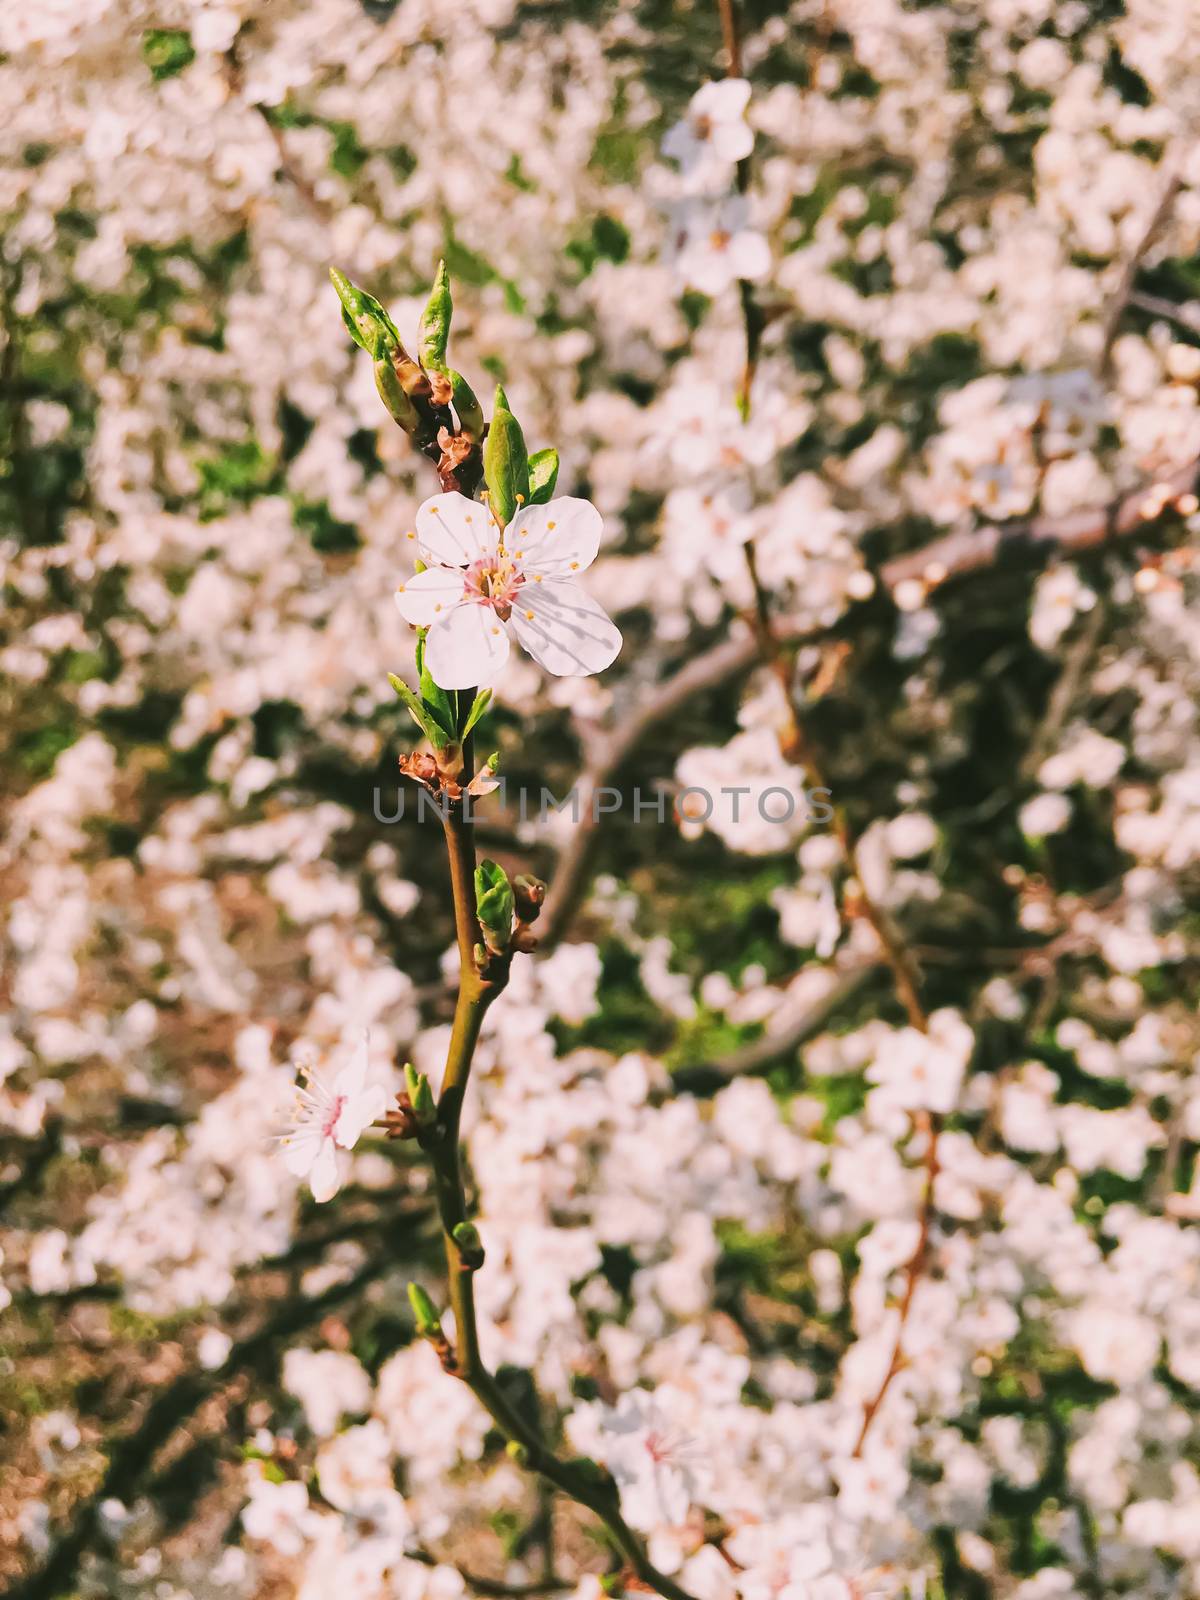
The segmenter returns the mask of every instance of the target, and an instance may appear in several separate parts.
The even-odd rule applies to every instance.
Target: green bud
[[[423,1337],[442,1337],[442,1330],[440,1317],[430,1297],[423,1287],[414,1282],[409,1282],[407,1291],[418,1333]]]
[[[374,372],[377,390],[387,410],[395,422],[407,432],[412,433],[420,426],[420,419],[414,403],[401,384],[391,359],[385,357],[374,361]]]
[[[537,452],[529,458],[528,465],[530,490],[529,497],[529,504],[540,504],[550,500],[556,485],[559,468],[559,459],[557,451],[551,447]]]
[[[471,386],[463,376],[452,369],[445,369],[451,385],[451,402],[459,421],[460,431],[474,442],[482,439],[484,431],[484,417],[482,407]]]
[[[406,1062],[404,1068],[406,1088],[416,1122],[421,1127],[429,1127],[436,1122],[437,1110],[429,1081],[426,1075],[417,1071],[411,1062]]]
[[[481,1238],[475,1225],[468,1221],[461,1221],[452,1230],[452,1237],[459,1253],[463,1266],[470,1270],[474,1270],[483,1265],[485,1257]]]
[[[477,867],[475,873],[476,911],[489,949],[497,953],[505,952],[511,939],[514,906],[514,899],[512,887],[503,868],[493,861],[485,859]]]
[[[343,319],[351,335],[359,345],[376,359],[403,350],[399,336],[388,314],[379,302],[356,286],[336,268],[330,268],[330,278],[341,302]]]
[[[502,387],[498,386],[492,420],[484,446],[484,473],[492,508],[502,527],[507,527],[518,509],[528,501],[530,484],[527,452],[521,427],[508,408]]]
[[[421,365],[430,371],[445,372],[446,358],[453,306],[445,261],[439,261],[434,283],[420,322],[418,345],[418,354]]]

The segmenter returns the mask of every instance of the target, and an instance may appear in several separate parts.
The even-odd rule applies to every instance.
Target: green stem
[[[481,1402],[505,1438],[520,1449],[522,1462],[599,1518],[641,1582],[668,1600],[692,1600],[685,1590],[651,1564],[639,1539],[621,1515],[616,1483],[592,1463],[583,1465],[560,1459],[512,1404],[482,1359],[473,1291],[473,1269],[464,1263],[453,1230],[468,1218],[460,1151],[461,1113],[475,1048],[487,1008],[507,983],[508,963],[493,963],[484,974],[479,971],[474,953],[482,935],[476,916],[474,887],[475,849],[460,806],[452,806],[444,819],[460,964],[459,988],[438,1111],[437,1138],[429,1145],[444,1239],[450,1303],[455,1323],[455,1371]]]

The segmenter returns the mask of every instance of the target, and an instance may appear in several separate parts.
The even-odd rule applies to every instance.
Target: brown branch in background
[[[1154,317],[1173,322],[1194,334],[1200,334],[1200,307],[1195,300],[1181,305],[1160,296],[1139,292],[1133,292],[1127,297],[1129,305]]]
[[[965,529],[945,536],[885,563],[879,575],[885,587],[895,595],[902,584],[919,583],[927,595],[948,580],[997,564],[1009,551],[1027,545],[1040,554],[1074,556],[1115,539],[1129,537],[1173,507],[1185,516],[1197,510],[1192,493],[1200,467],[1200,458],[1193,457],[1181,466],[1158,477],[1152,483],[1103,506],[1086,507],[1059,517],[1040,516],[1027,521]]]
[[[1110,372],[1113,348],[1119,333],[1121,322],[1134,290],[1137,276],[1145,258],[1169,220],[1182,186],[1182,178],[1168,159],[1168,174],[1161,197],[1141,237],[1124,265],[1120,278],[1106,310],[1099,361],[1099,370],[1102,376]]]
[[[855,881],[853,910],[862,915],[875,932],[879,947],[910,1026],[927,1036],[930,1022],[920,997],[920,969],[891,914],[869,891],[859,860],[859,842],[844,809],[833,802],[833,827],[848,871]],[[904,1338],[917,1287],[927,1266],[933,1217],[933,1198],[939,1168],[938,1141],[941,1119],[932,1112],[922,1111],[913,1115],[913,1127],[924,1139],[922,1192],[918,1212],[919,1235],[915,1250],[904,1270],[904,1282],[892,1355],[880,1387],[865,1406],[860,1430],[852,1454],[860,1456],[871,1424],[904,1360]],[[811,741],[806,736],[794,689],[793,663],[772,625],[767,591],[761,582],[752,540],[745,547],[746,562],[754,593],[754,624],[760,652],[782,689],[786,721],[780,736],[781,754],[805,771],[810,787],[832,794]]]
[[[917,583],[927,595],[947,581],[992,567],[1011,548],[1028,547],[1034,556],[1072,556],[1112,539],[1132,536],[1171,508],[1187,516],[1197,508],[1189,503],[1200,466],[1196,457],[1165,477],[1115,502],[1061,516],[958,532],[887,562],[879,574],[883,586],[895,596],[902,584]],[[695,696],[743,675],[762,660],[760,637],[754,630],[707,648],[653,687],[641,691],[635,708],[612,728],[592,738],[578,783],[579,819],[560,851],[539,928],[539,948],[547,949],[563,938],[582,897],[598,825],[593,806],[598,791],[610,781],[649,733],[680,711]],[[815,642],[830,635],[828,628],[775,620],[772,631],[780,648]]]
[[[755,634],[748,632],[726,639],[686,662],[660,683],[640,692],[635,708],[608,732],[593,738],[577,783],[578,819],[559,855],[538,927],[540,950],[546,950],[561,939],[582,897],[598,822],[595,806],[597,795],[652,730],[670,719],[694,697],[749,672],[760,656]],[[825,629],[789,625],[779,631],[787,643],[796,644],[821,637]]]
[[[753,285],[745,279],[738,281],[739,298],[745,331],[746,356],[737,391],[738,408],[743,418],[748,419],[750,412],[750,401],[764,321],[763,314],[754,297]],[[744,78],[739,22],[735,0],[717,0],[727,72],[731,78]],[[748,193],[751,176],[751,157],[747,156],[738,162],[736,172],[737,190],[742,197]]]
[[[679,1068],[672,1073],[672,1085],[678,1091],[686,1091],[690,1083],[701,1078],[729,1080],[762,1072],[793,1052],[796,1048],[824,1029],[845,1004],[855,996],[884,965],[882,959],[866,958],[837,973],[825,994],[784,1024],[743,1046],[710,1062]]]

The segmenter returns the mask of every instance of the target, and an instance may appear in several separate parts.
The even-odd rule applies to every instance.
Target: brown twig
[[[819,999],[784,1025],[733,1051],[710,1062],[679,1068],[672,1074],[675,1088],[685,1088],[689,1079],[700,1075],[728,1080],[761,1072],[789,1054],[808,1039],[825,1028],[841,1007],[857,994],[883,965],[881,960],[868,958],[846,969]]]
[[[1009,551],[1026,545],[1045,554],[1076,555],[1115,539],[1128,537],[1162,515],[1164,511],[1192,492],[1200,467],[1200,457],[1194,457],[1135,491],[1107,505],[1089,507],[1058,517],[1041,516],[1025,521],[966,529],[939,538],[919,549],[894,558],[882,567],[879,578],[894,595],[903,583],[919,583],[927,595],[947,581],[996,564]]]
[[[1102,375],[1109,373],[1113,349],[1119,332],[1121,321],[1135,287],[1137,275],[1146,256],[1169,219],[1182,186],[1182,176],[1172,168],[1168,174],[1161,197],[1142,235],[1125,264],[1106,311],[1102,343],[1099,360],[1099,369]]]
[[[750,412],[750,401],[763,325],[763,314],[754,297],[753,284],[741,278],[738,283],[739,300],[745,331],[745,360],[737,391],[738,408],[743,418],[748,419]],[[728,75],[733,78],[744,77],[739,21],[735,0],[717,0]],[[751,178],[751,157],[747,156],[738,162],[736,170],[737,191],[742,196],[748,194]]]
[[[856,881],[856,906],[875,932],[882,955],[910,1025],[927,1036],[930,1022],[919,995],[920,974],[917,962],[887,909],[869,892],[859,863],[857,838],[843,807],[833,804],[833,826],[847,868]],[[784,758],[805,770],[810,786],[830,793],[816,751],[805,733],[801,711],[796,701],[792,663],[773,627],[768,596],[759,573],[752,541],[745,546],[746,562],[754,593],[754,625],[760,652],[782,688],[786,722],[779,741]],[[933,1198],[938,1170],[939,1116],[924,1110],[913,1116],[914,1128],[924,1136],[925,1145],[923,1187],[918,1217],[919,1233],[916,1247],[907,1265],[893,1352],[881,1386],[866,1405],[853,1456],[860,1455],[870,1427],[903,1360],[904,1335],[917,1287],[927,1265],[933,1217]]]
[[[760,656],[754,633],[747,631],[726,639],[683,664],[660,683],[642,691],[632,711],[607,732],[592,738],[576,787],[578,804],[574,829],[561,850],[538,927],[540,949],[549,949],[562,937],[578,905],[583,889],[599,819],[595,803],[599,793],[651,731],[670,719],[698,695],[749,672]],[[821,637],[825,629],[792,624],[779,631],[790,645]]]

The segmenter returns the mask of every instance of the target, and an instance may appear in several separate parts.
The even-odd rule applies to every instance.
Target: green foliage
[[[189,34],[185,30],[171,29],[149,29],[143,33],[141,43],[141,54],[155,81],[162,81],[183,71],[195,58],[196,53]]]
[[[484,446],[484,475],[492,508],[502,526],[507,527],[519,506],[528,500],[530,489],[529,465],[524,435],[518,422],[508,407],[507,398],[502,387],[497,386],[492,419]]]
[[[453,307],[449,279],[445,260],[439,262],[433,285],[421,318],[418,340],[418,351],[420,362],[428,371],[445,371],[448,340],[450,332]]]
[[[566,245],[566,254],[578,264],[581,277],[586,277],[601,259],[620,264],[628,258],[631,242],[628,230],[618,219],[606,214],[600,214],[594,218],[587,233]]]
[[[551,447],[534,453],[528,460],[529,494],[529,504],[544,504],[552,498],[557,481],[559,466],[558,452]]]
[[[196,469],[200,482],[199,499],[201,520],[211,520],[226,514],[235,506],[245,505],[261,495],[278,492],[282,485],[282,476],[278,462],[267,454],[256,439],[250,438],[228,444],[219,455],[197,462]]]
[[[297,500],[293,506],[293,520],[298,529],[306,535],[315,550],[327,555],[346,554],[359,548],[361,542],[357,530],[350,524],[332,517],[326,501],[312,502]]]

